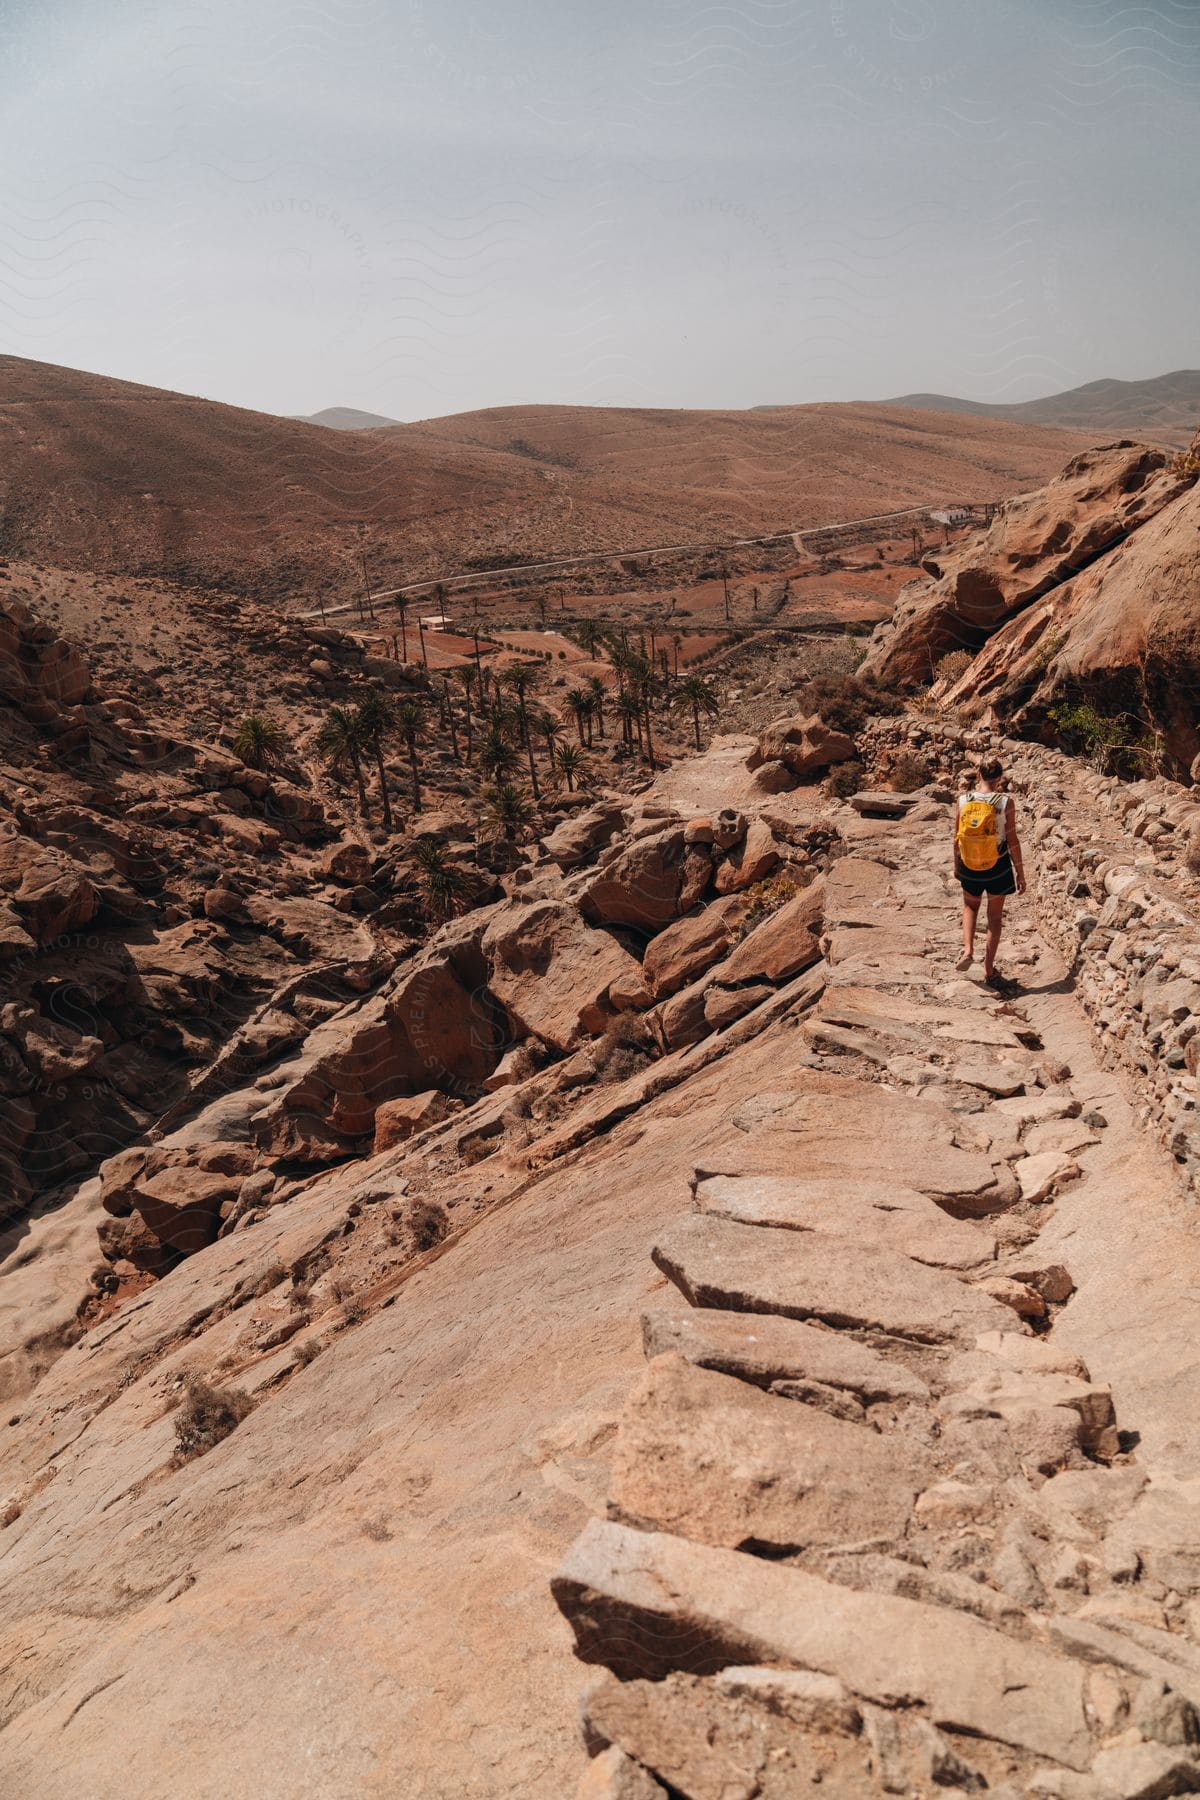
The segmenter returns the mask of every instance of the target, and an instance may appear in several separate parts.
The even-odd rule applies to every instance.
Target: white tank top
[[[959,796],[958,803],[959,816],[966,802],[978,800],[994,804],[997,816],[997,836],[998,848],[1002,851],[1007,847],[1006,838],[1006,826],[1007,804],[1010,797],[1002,791],[971,790]]]

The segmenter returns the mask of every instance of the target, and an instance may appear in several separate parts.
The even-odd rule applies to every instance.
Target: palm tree
[[[563,722],[552,713],[546,712],[540,714],[535,723],[537,730],[546,741],[548,759],[553,765],[556,745],[564,730]]]
[[[432,590],[433,596],[440,608],[441,621],[444,627],[446,621],[446,605],[447,591],[443,582],[437,582]]]
[[[508,841],[513,842],[528,827],[533,815],[532,803],[527,793],[508,782],[502,782],[483,789],[484,815],[488,822],[498,827]]]
[[[679,684],[673,698],[673,704],[678,708],[690,708],[693,720],[695,747],[698,751],[702,748],[700,722],[702,713],[709,717],[716,717],[720,709],[719,699],[710,681],[698,672],[685,677]]]
[[[585,721],[590,727],[593,704],[590,693],[581,687],[576,687],[569,690],[565,697],[566,706],[574,717],[581,747],[585,743],[584,730]]]
[[[282,729],[270,715],[253,713],[242,718],[233,739],[232,751],[245,766],[262,772],[281,764],[286,758],[288,746],[286,737]]]
[[[632,749],[634,734],[636,729],[639,751],[642,744],[641,703],[631,689],[622,686],[615,703],[617,713],[621,720],[623,741],[628,749]]]
[[[683,640],[682,634],[676,633],[672,637],[673,654],[674,662],[674,675],[677,680],[679,677],[679,655]]]
[[[361,733],[364,750],[375,760],[381,798],[382,822],[385,830],[391,831],[393,823],[383,752],[385,741],[394,736],[396,728],[396,703],[391,696],[381,691],[372,691],[358,707],[356,716]]]
[[[568,793],[573,793],[576,779],[582,780],[587,767],[587,759],[584,751],[578,746],[568,743],[556,747],[553,753],[553,766],[556,773],[564,780]]]
[[[607,697],[607,690],[604,682],[599,676],[595,676],[590,679],[587,690],[589,696],[591,700],[594,715],[601,740],[605,739],[604,718],[604,707]]]
[[[466,741],[465,760],[469,765],[472,759],[472,706],[471,701],[472,685],[475,679],[475,670],[469,662],[455,667],[449,672],[458,680],[464,692]]]
[[[574,628],[573,635],[576,642],[588,657],[594,656],[598,646],[602,643],[604,634],[601,626],[595,619],[585,618]]]
[[[429,921],[440,923],[464,910],[475,894],[474,883],[465,869],[449,859],[445,844],[436,838],[421,838],[413,850],[414,875],[422,896],[423,909]]]
[[[366,741],[359,712],[348,707],[337,705],[330,708],[317,736],[317,750],[327,767],[336,772],[350,766],[357,786],[360,809],[364,818],[369,818],[370,812],[362,765]]]
[[[499,728],[493,725],[482,740],[478,760],[480,769],[486,777],[494,781],[510,775],[517,762],[517,753],[512,744]]]
[[[397,596],[396,602],[400,618],[402,642],[402,659],[406,664],[408,660],[407,649],[407,616],[408,600],[406,595],[401,594]]]
[[[451,740],[452,753],[456,762],[461,760],[457,732],[457,721],[452,700],[449,676],[443,678],[440,694],[441,707],[444,720],[448,724]]]
[[[416,699],[405,699],[395,704],[394,719],[394,728],[396,735],[403,739],[407,749],[412,783],[413,810],[420,813],[422,805],[420,782],[420,769],[417,748],[417,739],[425,732],[426,720],[423,706]]]
[[[506,673],[506,684],[515,694],[521,741],[527,752],[531,786],[534,800],[541,799],[528,716],[527,694],[541,678],[543,670],[539,665],[528,663],[514,664]]]

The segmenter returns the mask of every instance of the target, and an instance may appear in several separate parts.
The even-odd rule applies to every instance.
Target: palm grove
[[[426,750],[439,731],[455,763],[480,775],[481,827],[514,843],[529,835],[546,788],[571,794],[590,785],[597,746],[620,747],[616,756],[658,767],[658,743],[665,721],[674,713],[686,723],[697,751],[702,747],[702,724],[718,717],[720,703],[712,680],[697,672],[678,674],[665,650],[624,633],[604,634],[590,621],[575,632],[576,640],[590,657],[607,656],[615,678],[611,685],[597,675],[565,692],[562,717],[542,700],[548,664],[530,660],[490,669],[477,659],[455,667],[408,696],[373,688],[356,704],[330,705],[316,735],[315,750],[326,772],[351,784],[363,820],[378,820],[389,833],[396,825],[391,787],[396,764],[401,765],[413,814],[423,810]],[[266,772],[289,761],[292,750],[281,727],[267,714],[251,714],[242,720],[233,737],[233,752],[249,766]]]

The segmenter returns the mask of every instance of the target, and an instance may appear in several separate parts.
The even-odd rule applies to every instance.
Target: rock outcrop
[[[908,584],[891,620],[877,628],[862,674],[883,683],[924,684],[934,678],[941,657],[964,650],[975,658],[944,695],[949,704],[979,713],[990,709],[997,719],[1037,726],[1056,702],[1084,700],[1113,715],[1125,712],[1157,724],[1180,767],[1186,769],[1200,746],[1195,723],[1194,690],[1200,677],[1200,638],[1192,599],[1200,573],[1197,527],[1200,511],[1195,472],[1160,451],[1123,443],[1079,456],[1045,489],[1005,504],[987,534],[959,550],[926,556],[927,581]]]

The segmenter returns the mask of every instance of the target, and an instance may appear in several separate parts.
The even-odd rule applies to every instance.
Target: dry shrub
[[[780,909],[801,891],[795,879],[788,875],[778,874],[766,878],[750,887],[746,894],[748,905],[743,924],[743,935],[756,924]]]
[[[594,1045],[592,1054],[598,1083],[614,1083],[622,1081],[641,1071],[651,1059],[654,1039],[644,1019],[633,1013],[619,1013],[607,1021],[603,1032]]]
[[[231,1434],[253,1409],[254,1402],[243,1390],[217,1388],[196,1375],[188,1378],[185,1397],[178,1410],[175,1421],[177,1461],[182,1462],[206,1453]]]
[[[893,716],[901,710],[901,703],[897,697],[870,682],[865,682],[848,675],[817,675],[805,682],[797,691],[797,710],[805,714],[818,713],[829,727],[852,735],[861,730],[872,716]]]
[[[825,791],[832,797],[846,799],[861,790],[866,774],[865,765],[857,761],[850,761],[837,766],[831,772],[824,783]]]
[[[975,658],[968,651],[959,649],[942,656],[935,665],[934,672],[935,679],[940,682],[952,683],[957,682],[971,665]]]
[[[296,1345],[294,1352],[294,1359],[296,1364],[302,1367],[307,1366],[321,1353],[322,1346],[318,1340],[313,1338],[309,1338]]]
[[[436,1202],[423,1199],[414,1199],[409,1209],[407,1221],[410,1235],[415,1249],[418,1253],[432,1249],[444,1239],[449,1229],[449,1219],[445,1208]]]
[[[893,790],[902,793],[911,793],[927,785],[932,778],[933,770],[928,759],[913,749],[897,748],[886,760],[887,778]]]

